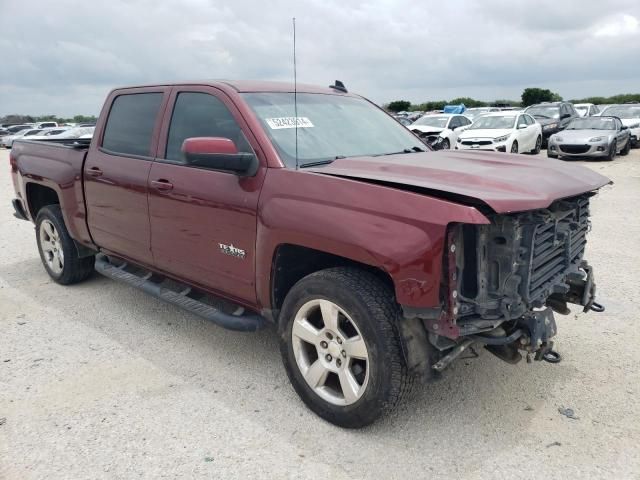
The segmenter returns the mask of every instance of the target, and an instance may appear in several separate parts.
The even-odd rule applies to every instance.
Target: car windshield
[[[297,157],[300,166],[334,160],[338,158],[379,155],[427,150],[425,146],[408,130],[383,111],[364,99],[339,95],[303,93],[297,93],[297,121],[294,104],[294,97],[292,93],[245,93],[243,97],[258,117],[266,133],[270,138],[284,163],[289,167],[296,167],[296,127],[297,123]]]
[[[601,115],[606,115],[615,116],[619,118],[626,119],[640,118],[640,105],[636,106],[616,106],[608,107]]]
[[[589,108],[587,107],[589,106],[575,106],[575,108],[578,112],[579,113],[583,115],[587,113]]]
[[[485,115],[479,117],[475,119],[474,123],[469,127],[469,130],[478,129],[508,129],[513,128],[515,121],[516,117],[511,115],[509,116],[503,116]]]
[[[441,128],[445,128],[450,117],[446,116],[432,116],[428,115],[422,117],[413,123],[412,125],[424,126],[428,126]]]
[[[592,117],[585,117],[587,118],[574,119],[570,122],[566,128],[568,130],[581,130],[585,129],[606,130],[615,130],[616,128],[614,119],[610,118]]]
[[[526,109],[526,113],[536,117],[549,118],[559,118],[559,107],[555,106],[537,105],[538,106],[533,106]]]

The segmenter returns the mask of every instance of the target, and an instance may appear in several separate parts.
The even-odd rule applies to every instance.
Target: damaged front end
[[[520,362],[523,353],[530,359],[558,362],[560,357],[553,349],[553,338],[557,331],[553,312],[565,315],[570,314],[568,303],[581,305],[585,311],[604,311],[603,307],[595,301],[595,285],[592,267],[583,259],[587,233],[590,229],[589,212],[589,198],[593,195],[590,193],[557,201],[546,209],[509,214],[487,215],[492,223],[485,225],[456,224],[450,226],[447,239],[447,253],[444,261],[443,308],[429,312],[405,312],[405,316],[421,319],[428,333],[430,343],[439,354],[431,367],[437,372],[441,371],[472,344],[479,343],[503,360],[512,363]]]

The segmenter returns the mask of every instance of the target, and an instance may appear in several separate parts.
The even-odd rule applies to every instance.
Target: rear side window
[[[122,94],[114,100],[108,117],[102,144],[103,148],[112,152],[131,155],[150,156],[152,134],[163,97],[163,93]]]
[[[239,152],[251,153],[252,149],[234,118],[224,103],[214,96],[206,93],[192,92],[181,92],[177,97],[171,120],[168,137],[165,158],[174,161],[182,161],[181,147],[185,139],[195,137],[221,137],[231,139],[235,144]]]

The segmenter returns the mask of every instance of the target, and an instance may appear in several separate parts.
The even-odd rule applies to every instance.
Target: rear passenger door
[[[170,106],[163,125],[159,150],[149,176],[150,193],[149,200],[152,247],[156,267],[169,274],[230,298],[254,304],[256,299],[255,280],[255,252],[258,198],[266,171],[265,159],[241,115],[227,96],[214,87],[175,87],[171,95]],[[240,177],[234,174],[191,165],[182,157],[181,146],[185,139],[194,137],[222,137],[232,139],[239,152],[256,153],[261,165],[254,177]]]
[[[134,89],[112,93],[105,105],[110,107],[109,111],[103,111],[101,115],[107,116],[105,122],[96,133],[98,145],[90,150],[84,168],[84,183],[88,226],[94,242],[109,253],[113,253],[136,262],[152,265],[148,211],[147,183],[156,148],[164,108],[169,97],[170,87]]]

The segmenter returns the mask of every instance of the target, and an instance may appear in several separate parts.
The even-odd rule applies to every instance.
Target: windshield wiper
[[[394,155],[401,154],[414,153],[421,152],[425,152],[425,150],[420,147],[416,146],[414,146],[410,148],[406,148],[401,151],[397,152],[393,152],[381,154],[372,155],[373,157],[384,156]]]
[[[534,117],[545,118],[550,119],[548,118],[552,118],[551,117],[541,114],[533,114]]]
[[[347,158],[347,157],[342,155],[338,155],[332,159],[328,159],[319,161],[311,162],[306,163],[299,165],[299,168],[303,168],[319,166],[330,164],[335,160]]]

